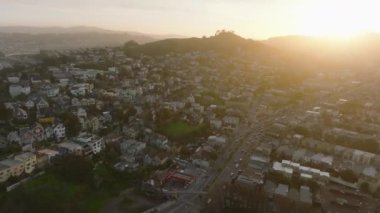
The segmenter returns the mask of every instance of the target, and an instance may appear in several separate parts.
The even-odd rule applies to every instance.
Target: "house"
[[[14,84],[19,83],[20,79],[20,78],[17,74],[13,73],[9,74],[7,77],[7,81],[10,83]]]
[[[97,132],[100,128],[100,122],[98,118],[94,116],[93,116],[87,120],[87,125],[88,129],[92,132]]]
[[[8,180],[11,176],[11,170],[9,166],[5,165],[0,163],[0,182],[4,182]]]
[[[302,149],[298,149],[293,153],[292,157],[292,161],[297,162],[299,162],[303,160],[305,156],[307,151],[305,150],[307,149],[300,148]]]
[[[298,206],[299,212],[311,212],[312,204],[312,194],[309,187],[305,186],[301,186],[300,189],[299,199],[300,199],[297,206]]]
[[[61,139],[65,138],[65,126],[61,123],[56,125],[53,128],[53,134],[56,139]]]
[[[379,208],[379,204],[378,200],[374,198],[370,195],[360,192],[357,190],[350,189],[346,187],[341,187],[335,184],[331,184],[323,187],[319,190],[318,196],[320,199],[321,206],[322,208],[322,212],[376,212]]]
[[[10,176],[16,177],[19,176],[25,172],[23,171],[25,171],[23,162],[17,160],[11,159],[6,159],[1,161],[0,160],[0,165],[6,166],[8,167],[10,172]]]
[[[209,136],[207,142],[209,144],[213,146],[215,146],[220,147],[225,145],[226,143],[226,138],[222,136]]]
[[[54,158],[58,157],[59,156],[59,152],[51,149],[41,149],[43,150],[38,150],[37,153],[39,154],[43,154],[47,156],[47,162],[50,163],[54,160]]]
[[[79,107],[76,112],[77,117],[80,118],[86,118],[87,117],[87,113],[85,109],[81,107]]]
[[[375,156],[375,154],[359,150],[354,150],[352,156],[352,161],[363,164],[368,165],[374,160]]]
[[[169,144],[167,143],[169,142],[167,138],[165,136],[158,134],[153,134],[153,135],[150,141],[151,144],[160,149],[167,150],[171,149],[170,148]]]
[[[48,97],[54,97],[58,95],[60,91],[60,90],[59,86],[54,85],[50,84],[46,84],[48,85],[44,85],[40,87],[40,92]]]
[[[75,141],[75,143],[76,143],[82,147],[82,155],[85,157],[92,156],[94,154],[92,144],[78,141]]]
[[[93,154],[96,154],[102,151],[105,147],[104,141],[102,137],[99,137],[95,135],[84,133],[78,136],[78,137],[74,139],[77,142],[79,142],[88,144],[91,148]]]
[[[94,85],[90,83],[79,83],[77,84],[71,85],[70,89],[70,93],[74,95],[75,96],[86,96],[84,95],[92,93],[94,86]]]
[[[144,148],[145,150],[146,144],[147,143],[140,142],[133,139],[127,139],[129,140],[124,140],[120,145],[121,153],[125,154],[134,155],[141,153]]]
[[[36,155],[30,152],[26,152],[15,156],[14,159],[19,161],[23,163],[24,165],[25,173],[29,174],[33,172],[36,166],[37,162]]]
[[[211,118],[210,123],[211,128],[216,129],[221,129],[222,125],[222,121],[218,119],[212,119]]]
[[[70,81],[70,74],[65,72],[63,72],[59,70],[54,70],[52,73],[53,77],[58,81],[58,85],[62,87],[67,86]]]
[[[274,203],[277,208],[278,210],[279,208],[279,212],[288,212],[289,208],[290,210],[292,206],[288,199],[289,187],[288,185],[282,184],[278,184],[278,185],[275,190],[273,195],[274,197]]]
[[[75,96],[73,99],[72,97],[71,104],[71,105],[77,107],[82,105],[81,101],[77,98]]]
[[[44,98],[40,97],[36,102],[36,106],[37,110],[43,109],[45,108],[49,108],[49,104]]]
[[[316,154],[311,157],[311,162],[315,163],[316,164],[332,166],[333,162],[333,156],[327,155],[325,155],[321,153],[318,153]]]
[[[31,127],[32,133],[33,131],[34,139],[37,141],[41,141],[45,139],[45,135],[44,128],[41,124],[37,123],[35,123],[35,125]]]
[[[16,108],[14,112],[14,117],[18,120],[24,120],[28,119],[28,113],[26,112],[27,111],[21,108]]]
[[[69,154],[82,155],[83,153],[82,146],[79,145],[79,144],[72,142],[62,142],[57,145],[58,149],[58,151],[62,153],[63,154]]]
[[[31,87],[27,84],[11,84],[9,87],[9,93],[12,98],[16,97],[23,94],[24,95],[29,95],[31,91]]]
[[[33,101],[31,100],[29,100],[25,102],[24,105],[24,106],[29,110],[35,107],[35,105]]]
[[[235,129],[239,124],[239,120],[241,120],[237,117],[231,116],[225,116],[223,119],[223,127],[226,129]]]
[[[54,136],[54,130],[52,126],[48,126],[46,127],[44,133],[45,131],[45,138],[48,139],[52,139]]]
[[[7,136],[7,140],[11,143],[16,143],[20,144],[21,140],[21,139],[17,131],[14,131],[10,132]]]
[[[27,145],[32,144],[35,140],[33,131],[28,127],[26,128],[20,128],[19,131],[19,135],[21,140],[20,140],[22,145]]]
[[[254,168],[252,169],[263,171],[270,166],[270,158],[267,156],[259,152],[254,152],[250,157],[249,163],[249,167]]]
[[[203,169],[208,169],[210,165],[210,164],[207,160],[197,159],[193,159],[192,162],[193,165]]]
[[[2,149],[6,148],[9,144],[9,143],[6,137],[4,137],[0,135],[0,149]]]

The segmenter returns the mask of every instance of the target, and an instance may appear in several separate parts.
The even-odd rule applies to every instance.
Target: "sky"
[[[240,35],[251,38],[262,39],[275,36],[292,35],[347,36],[362,31],[380,31],[380,14],[376,11],[380,3],[374,0],[235,0],[0,0],[0,26],[14,25],[33,26],[61,26],[65,27],[82,25],[99,27],[107,29],[129,31],[134,31],[153,34],[174,34],[188,36],[209,36],[222,29],[231,30]]]

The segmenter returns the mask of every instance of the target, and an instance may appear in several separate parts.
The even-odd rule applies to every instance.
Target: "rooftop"
[[[275,192],[274,193],[278,195],[280,195],[287,196],[289,191],[289,189],[288,185],[283,184],[279,184],[275,190]]]

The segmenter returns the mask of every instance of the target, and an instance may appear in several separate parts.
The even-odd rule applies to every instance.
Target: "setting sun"
[[[376,5],[368,3],[364,4],[363,2],[355,1],[313,1],[313,3],[308,3],[301,29],[300,28],[302,34],[327,37],[336,37],[349,38],[363,31],[372,31],[376,30],[378,17],[375,17],[373,12]]]

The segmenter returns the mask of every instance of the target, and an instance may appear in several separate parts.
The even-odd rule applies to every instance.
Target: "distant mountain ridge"
[[[127,32],[120,31],[108,30],[96,27],[84,26],[62,27],[54,27],[56,26],[48,27],[43,27],[21,26],[0,26],[0,33],[12,33],[33,34],[62,34],[83,33],[112,33],[112,34],[116,33],[120,34],[127,33]]]
[[[41,50],[46,50],[55,49],[59,50],[64,49],[89,48],[98,47],[109,47],[120,46],[129,40],[133,40],[139,43],[145,43],[155,41],[164,38],[172,37],[163,35],[157,36],[136,32],[108,30],[96,27],[83,26],[65,27],[41,27],[19,26],[0,26],[0,51],[8,55],[12,54],[35,53],[39,52]]]

